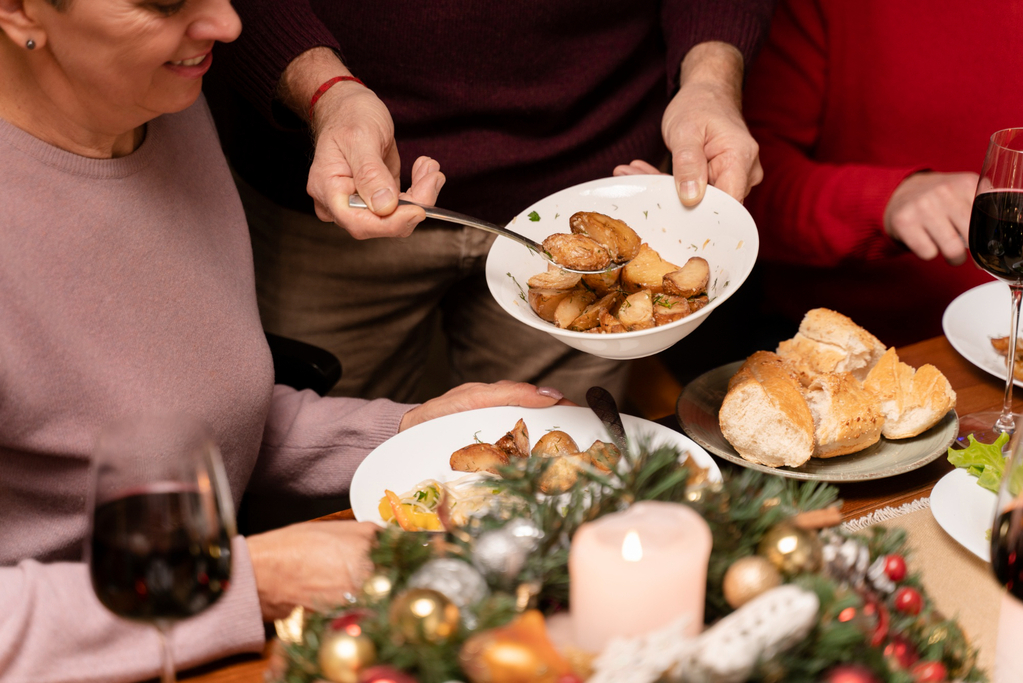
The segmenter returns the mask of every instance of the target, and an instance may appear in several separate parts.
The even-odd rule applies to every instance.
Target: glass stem
[[[1010,434],[1014,432],[1015,425],[1012,404],[1014,381],[1014,372],[1017,338],[1018,334],[1017,330],[1019,321],[1021,305],[1023,298],[1023,285],[1015,284],[1009,284],[1012,300],[1012,307],[1011,312],[1007,370],[1008,374],[1001,413],[995,425],[996,430]]]
[[[162,664],[161,683],[176,683],[176,678],[172,647],[172,622],[168,620],[156,620],[155,624],[160,638],[161,648],[161,658]]]

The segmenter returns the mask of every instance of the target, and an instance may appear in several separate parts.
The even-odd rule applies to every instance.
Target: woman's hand
[[[399,432],[426,421],[450,414],[480,408],[499,406],[516,406],[536,408],[546,407],[558,404],[571,405],[558,390],[547,387],[537,387],[531,384],[503,380],[492,384],[480,383],[465,383],[408,411],[400,421]]]
[[[355,595],[373,568],[367,554],[380,528],[369,522],[324,521],[300,523],[246,538],[253,568],[264,622],[287,617],[296,605],[318,610],[347,602],[350,595]]]
[[[976,173],[946,173],[924,172],[908,176],[894,191],[886,206],[884,214],[884,229],[889,236],[901,242],[922,260],[931,260],[940,253],[952,266],[965,263],[971,211],[979,177]]]

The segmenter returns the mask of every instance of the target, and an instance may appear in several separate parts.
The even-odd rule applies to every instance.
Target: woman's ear
[[[44,0],[0,0],[0,29],[15,45],[24,49],[37,49],[45,45],[47,36],[40,18],[41,12],[58,11]]]

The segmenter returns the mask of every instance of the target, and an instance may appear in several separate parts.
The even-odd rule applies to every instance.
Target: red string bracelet
[[[318,100],[334,85],[343,81],[352,81],[364,86],[366,85],[358,78],[353,76],[336,76],[323,83],[312,96],[309,107],[308,118],[311,122],[314,107]]]

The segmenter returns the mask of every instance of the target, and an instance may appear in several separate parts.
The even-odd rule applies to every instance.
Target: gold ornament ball
[[[750,556],[739,559],[730,566],[725,574],[723,582],[723,590],[725,599],[731,607],[737,608],[765,592],[781,584],[781,576],[777,568],[766,558],[758,556]]]
[[[393,587],[392,579],[384,573],[374,573],[363,583],[363,593],[370,602],[378,602],[389,597]]]
[[[822,564],[822,543],[815,532],[799,528],[789,522],[782,522],[770,528],[760,541],[757,553],[768,560],[780,571],[785,574],[794,574],[804,572],[813,572],[819,570]]]
[[[414,643],[444,643],[456,634],[460,616],[458,607],[442,594],[434,590],[421,588],[415,588],[403,592],[392,602],[389,614],[389,622],[403,640]]]
[[[323,676],[334,683],[357,683],[361,671],[370,666],[376,661],[376,651],[372,640],[363,634],[353,635],[345,631],[334,631],[325,634],[320,646],[318,660]]]

